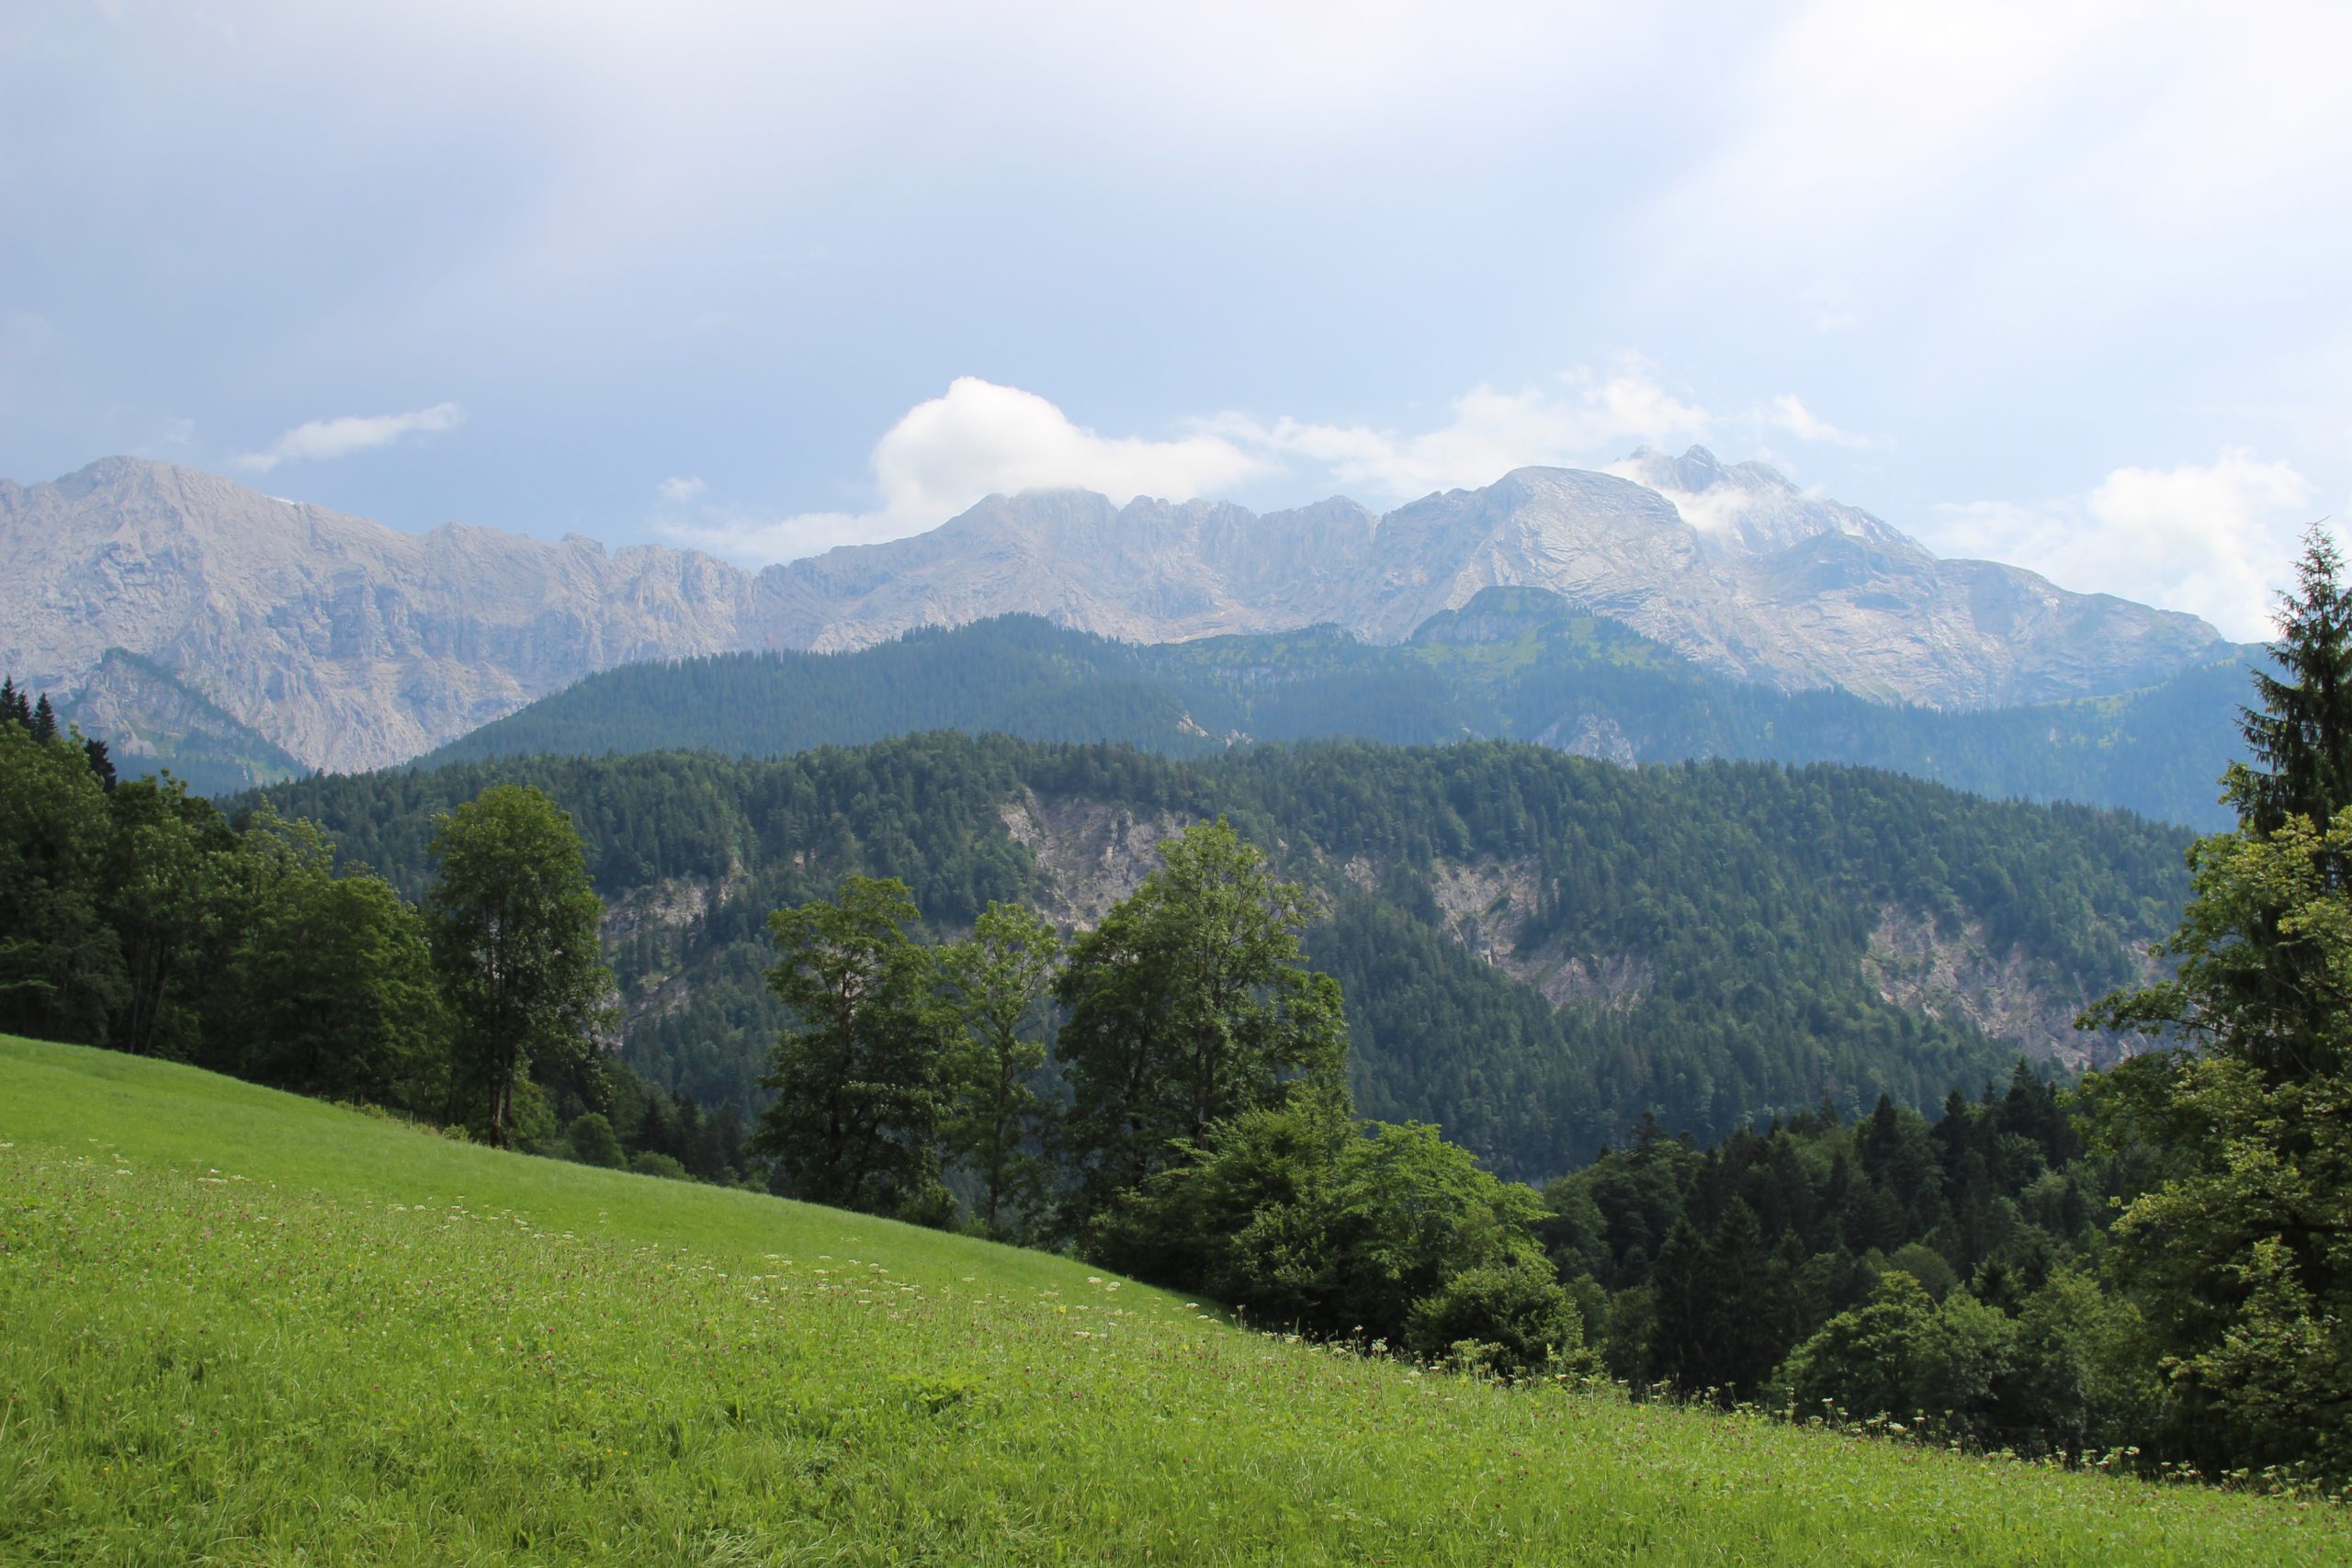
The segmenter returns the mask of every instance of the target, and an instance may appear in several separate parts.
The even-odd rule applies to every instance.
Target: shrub
[[[619,1141],[607,1118],[600,1112],[591,1111],[576,1119],[567,1132],[571,1157],[582,1164],[617,1169],[628,1163]]]

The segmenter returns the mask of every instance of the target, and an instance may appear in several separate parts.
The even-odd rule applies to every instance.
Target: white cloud
[[[1856,446],[1876,444],[1818,417],[1794,394],[1724,421],[1667,384],[1646,361],[1628,355],[1607,372],[1581,367],[1511,392],[1483,385],[1452,401],[1442,423],[1419,432],[1229,412],[1193,420],[1176,439],[1111,436],[1080,425],[1041,395],[967,377],[910,411],[875,445],[870,460],[873,503],[866,508],[775,516],[709,500],[700,479],[673,478],[662,483],[655,527],[672,538],[751,563],[792,559],[842,545],[880,542],[931,529],[990,494],[1060,487],[1097,491],[1121,502],[1139,494],[1181,501],[1284,480],[1295,494],[1335,489],[1384,506],[1435,491],[1482,486],[1523,465],[1598,466],[1639,445],[1676,449],[1724,429],[1787,431],[1806,441]]]
[[[1670,391],[1640,362],[1629,362],[1611,375],[1578,369],[1512,393],[1481,386],[1453,401],[1448,423],[1416,434],[1303,421],[1286,416],[1268,423],[1233,413],[1203,422],[1204,426],[1246,447],[1320,465],[1342,487],[1363,490],[1374,500],[1402,499],[1446,489],[1486,485],[1518,466],[1589,461],[1619,453],[1628,445],[1678,445],[1703,438],[1714,422],[1707,411]]]
[[[1101,491],[1122,502],[1140,494],[1185,501],[1275,471],[1274,462],[1205,430],[1174,440],[1106,436],[1074,423],[1057,405],[1034,393],[966,376],[954,381],[944,395],[914,406],[875,446],[870,461],[877,504],[868,511],[801,513],[779,518],[749,517],[719,507],[659,525],[670,536],[739,559],[767,561],[790,559],[844,544],[869,543],[900,537],[933,527],[989,494],[1070,487]]]
[[[409,434],[447,431],[465,421],[464,408],[454,402],[445,402],[408,412],[368,416],[345,416],[309,421],[286,432],[266,449],[232,457],[233,467],[254,472],[266,472],[287,462],[332,459],[388,446]]]
[[[2070,588],[2104,592],[2200,615],[2233,639],[2251,640],[2270,637],[2276,592],[2287,578],[2315,491],[2312,483],[2287,461],[2266,461],[2245,448],[2228,448],[2211,465],[2116,468],[2085,498],[2027,505],[1996,502],[1941,508],[1941,524],[1924,531],[1928,542],[1945,553],[2007,561],[2036,570]]]
[[[1877,437],[1848,431],[1815,414],[1796,394],[1783,394],[1774,399],[1760,414],[1764,423],[1807,442],[1863,449],[1882,444]]]

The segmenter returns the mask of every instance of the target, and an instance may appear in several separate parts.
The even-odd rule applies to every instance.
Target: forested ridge
[[[1208,755],[1239,743],[1340,737],[1397,744],[1430,744],[1477,737],[1523,739],[1629,762],[1706,758],[1838,762],[1888,768],[1994,796],[2107,804],[2209,829],[2227,823],[2213,781],[2242,748],[2233,719],[2247,680],[2240,659],[2197,665],[2146,691],[1975,714],[1871,702],[1835,690],[1791,694],[1713,674],[1608,619],[1577,614],[1544,590],[1495,589],[1426,625],[1403,647],[1365,644],[1332,628],[1154,646],[1129,646],[1021,615],[929,631],[850,654],[762,653],[625,666],[590,677],[440,749],[424,764],[516,756],[703,749],[771,758],[821,745],[856,745],[934,728],[1001,732],[1036,740],[1116,740],[1182,757]]]
[[[1057,875],[1006,828],[1008,808],[1150,826],[1226,818],[1319,898],[1306,945],[1348,995],[1356,1095],[1368,1115],[1432,1120],[1501,1171],[1534,1179],[1566,1171],[1649,1114],[1705,1139],[1829,1100],[1858,1116],[1885,1092],[1901,1105],[1932,1109],[1953,1084],[2005,1078],[2018,1053],[1945,1008],[1942,1018],[1892,1004],[1869,966],[1873,931],[1887,908],[1905,910],[2005,956],[2071,1010],[2138,973],[2137,948],[2166,928],[2183,896],[2182,832],[2120,812],[1993,803],[1883,772],[1716,761],[1628,770],[1528,745],[1485,742],[1415,750],[1336,742],[1182,761],[1125,748],[933,734],[762,761],[702,753],[526,759],[295,782],[266,792],[278,812],[319,820],[342,854],[417,891],[434,816],[501,782],[544,787],[578,824],[597,892],[632,917],[613,922],[612,961],[628,1009],[624,1056],[656,1082],[704,1103],[757,1109],[759,1073],[781,1017],[760,977],[772,957],[763,923],[770,910],[826,896],[849,874],[899,877],[934,936],[964,931],[991,900],[1042,903]],[[1554,1005],[1536,984],[1577,965],[1630,978]],[[1148,852],[1103,840],[1087,853],[1148,866]],[[671,920],[649,913],[669,889]]]

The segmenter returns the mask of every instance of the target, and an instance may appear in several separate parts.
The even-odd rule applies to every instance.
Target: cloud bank
[[[288,462],[328,460],[389,446],[408,435],[450,430],[465,421],[465,410],[456,402],[444,402],[407,412],[366,416],[345,416],[308,421],[287,431],[264,450],[238,455],[230,459],[234,467],[247,471],[267,472]]]
[[[667,509],[657,516],[657,527],[673,538],[742,561],[763,563],[791,559],[839,546],[882,542],[932,529],[989,494],[1065,487],[1100,491],[1123,503],[1140,494],[1186,501],[1272,473],[1274,465],[1218,434],[1196,434],[1169,440],[1102,435],[1072,421],[1056,404],[1032,392],[965,376],[955,379],[944,395],[912,407],[877,443],[871,455],[872,486],[878,503],[867,509],[762,517],[720,505],[685,508],[700,495],[699,480],[689,491],[672,479],[660,488]]]
[[[2259,640],[2272,636],[2276,590],[2298,551],[2301,532],[2314,520],[2315,486],[2287,461],[2265,460],[2245,448],[2227,448],[2211,465],[2115,468],[2085,497],[2027,504],[1995,502],[1946,506],[1923,532],[1927,543],[1948,554],[2000,560],[2031,569],[2071,589],[2109,592],[2201,615],[2234,640]]]
[[[1635,361],[1607,376],[1577,369],[1514,392],[1482,386],[1453,400],[1447,423],[1424,432],[1404,433],[1364,425],[1305,422],[1288,416],[1265,423],[1240,414],[1224,414],[1202,423],[1242,448],[1317,467],[1329,481],[1380,501],[1394,501],[1443,490],[1485,485],[1519,466],[1570,464],[1633,445],[1679,445],[1705,438],[1717,422],[1707,411],[1668,389],[1647,367]]]
[[[876,443],[870,457],[870,506],[775,516],[707,500],[700,479],[671,478],[658,485],[655,526],[671,538],[752,564],[791,559],[842,545],[881,542],[928,530],[990,494],[1063,487],[1101,491],[1121,503],[1140,494],[1176,501],[1227,495],[1286,479],[1292,491],[1336,489],[1383,505],[1447,489],[1481,486],[1519,466],[1594,464],[1638,445],[1679,446],[1725,430],[1784,429],[1803,439],[1852,445],[1861,440],[1812,416],[1793,395],[1770,408],[1724,420],[1668,386],[1645,363],[1630,358],[1607,373],[1580,367],[1511,391],[1481,386],[1452,400],[1441,423],[1418,431],[1227,412],[1189,420],[1173,437],[1112,436],[1085,427],[1037,393],[967,376],[909,412]],[[1785,409],[1804,416],[1792,425]]]

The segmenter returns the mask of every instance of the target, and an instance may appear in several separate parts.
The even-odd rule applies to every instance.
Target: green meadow
[[[1627,1402],[1607,1390],[1493,1385],[1246,1331],[1197,1304],[1048,1257],[769,1198],[503,1154],[197,1071],[94,1050],[0,1039],[0,1563],[154,1563],[1823,1562],[2340,1563],[2352,1559],[2352,1523],[2339,1508],[1956,1455],[1930,1448]]]

